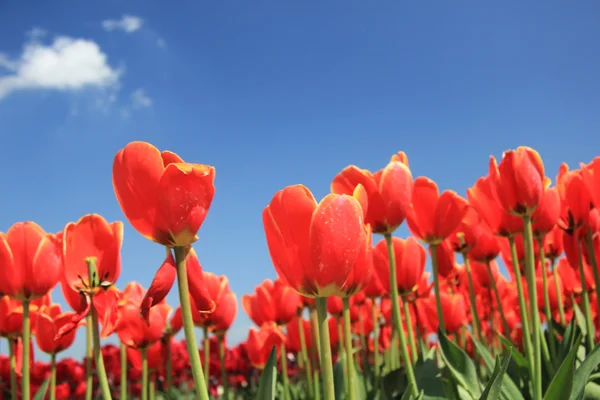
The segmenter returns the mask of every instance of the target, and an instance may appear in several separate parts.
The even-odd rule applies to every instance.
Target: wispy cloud
[[[156,42],[157,47],[162,48],[166,48],[167,45],[165,40],[161,38],[158,38]]]
[[[68,91],[83,89],[87,87],[105,88],[117,85],[121,74],[122,70],[114,68],[108,63],[108,58],[95,41],[65,36],[56,37],[51,44],[44,44],[38,41],[43,30],[36,28],[28,34],[29,39],[19,57],[11,58],[4,54],[0,53],[0,82],[0,100],[13,92],[21,90],[53,90]]]
[[[102,21],[102,25],[105,30],[109,32],[119,30],[121,30],[127,33],[132,33],[138,30],[142,27],[143,23],[143,19],[139,17],[135,16],[127,15],[123,15],[121,19],[109,19]]]
[[[140,88],[131,93],[132,104],[132,107],[136,109],[143,108],[151,107],[153,102],[151,98],[146,94],[144,89]]]

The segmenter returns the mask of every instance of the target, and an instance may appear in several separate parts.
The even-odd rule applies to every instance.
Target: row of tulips
[[[505,152],[499,164],[492,156],[487,174],[468,189],[466,199],[449,190],[440,193],[434,181],[425,177],[413,178],[405,153],[395,154],[383,169],[374,173],[349,165],[332,180],[331,193],[318,202],[307,187],[295,184],[277,192],[262,214],[269,253],[279,278],[262,282],[251,295],[242,296],[241,305],[258,328],[251,328],[246,343],[228,350],[225,337],[237,311],[237,300],[226,278],[203,271],[192,245],[214,197],[214,167],[187,163],[173,152],[160,152],[149,143],[133,142],[117,153],[113,166],[113,184],[118,203],[132,226],[145,237],[167,249],[148,291],[132,282],[119,292],[115,285],[120,273],[123,225],[90,213],[57,234],[48,234],[33,222],[17,223],[0,237],[0,334],[9,340],[9,378],[2,381],[12,399],[29,399],[40,379],[32,379],[32,333],[40,350],[51,355],[49,378],[35,396],[55,398],[65,385],[58,377],[57,353],[69,347],[79,326],[85,326],[88,347],[84,365],[62,360],[86,378],[67,382],[70,397],[101,398],[154,397],[157,391],[175,399],[183,386],[195,398],[254,396],[260,399],[454,398],[459,399],[565,399],[599,395],[595,371],[600,361],[600,269],[600,158],[571,171],[561,164],[553,187],[538,153],[527,147]],[[50,299],[50,291],[59,284],[71,311],[63,312]],[[180,307],[173,311],[164,299],[177,279]],[[101,339],[117,334],[121,347],[101,347]],[[412,236],[402,240],[393,234],[406,221]],[[199,351],[194,326],[203,329],[203,343]],[[508,269],[508,277],[499,273],[498,256]],[[182,328],[186,340],[176,343],[173,336]],[[431,274],[424,272],[428,255],[432,266]]]

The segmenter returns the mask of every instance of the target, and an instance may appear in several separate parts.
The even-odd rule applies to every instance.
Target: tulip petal
[[[67,323],[60,328],[55,336],[55,340],[57,340],[64,336],[78,327],[81,321],[87,316],[91,309],[92,305],[90,298],[86,295],[80,293],[80,305],[76,311],[76,314],[73,315],[71,321]]]
[[[170,234],[173,245],[178,246],[187,246],[197,240],[197,233],[207,214],[213,199],[215,190],[214,184],[215,174],[215,169],[210,166],[198,164],[178,163],[167,164],[158,186],[157,208],[161,218],[165,223]]]
[[[186,265],[189,288],[189,292],[197,308],[200,313],[211,313],[216,309],[216,304],[205,286],[201,266],[193,248],[190,250],[186,259]]]
[[[172,287],[176,277],[176,272],[175,261],[170,250],[168,253],[163,263],[157,272],[140,305],[140,311],[142,319],[149,325],[149,312],[150,308],[159,303],[167,296]]]

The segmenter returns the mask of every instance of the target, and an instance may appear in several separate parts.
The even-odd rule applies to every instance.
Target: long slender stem
[[[379,347],[379,325],[377,307],[377,302],[375,297],[372,302],[371,311],[373,323],[373,334],[374,356],[373,362],[374,366],[374,387],[377,388],[379,387],[380,370],[379,365],[380,360]]]
[[[446,331],[444,318],[441,300],[441,295],[440,290],[438,269],[437,254],[437,245],[431,244],[429,247],[431,256],[433,277],[434,281],[435,296],[436,302],[436,307],[438,316],[439,326],[440,331],[444,334],[446,334]]]
[[[475,335],[478,341],[482,341],[481,324],[477,310],[476,300],[473,281],[471,272],[470,261],[467,256],[466,253],[462,253],[468,282],[469,295],[471,306],[471,311],[473,327],[475,332]]]
[[[120,374],[120,399],[126,399],[127,397],[127,352],[126,345],[121,342],[120,345],[120,367],[121,365]]]
[[[526,275],[529,290],[530,312],[532,323],[532,336],[534,359],[534,368],[535,374],[533,377],[533,387],[534,385],[533,396],[534,400],[542,400],[542,371],[541,358],[540,323],[537,298],[537,288],[535,280],[535,254],[534,249],[531,218],[528,215],[523,217],[524,225],[523,239],[525,247]]]
[[[348,400],[355,400],[355,379],[356,379],[353,362],[353,351],[351,331],[351,323],[349,299],[348,297],[343,297],[343,316],[344,336],[345,348],[346,366],[347,388]]]
[[[314,397],[314,389],[312,379],[312,369],[311,362],[308,356],[304,327],[304,319],[299,315],[297,319],[298,323],[299,334],[301,346],[301,352],[302,358],[304,362],[309,391],[309,396],[312,400]]]
[[[344,341],[343,322],[343,318],[339,316],[336,317],[336,322],[338,333],[338,355],[341,355],[344,349]],[[347,385],[347,379],[345,382],[346,382]]]
[[[218,334],[219,346],[219,352],[221,371],[221,383],[223,387],[223,397],[225,400],[229,400],[229,392],[228,377],[226,367],[226,361],[225,334]]]
[[[316,348],[318,357],[318,361],[320,364],[321,356],[321,351],[320,336],[319,327],[318,312],[316,308],[309,309],[309,313],[311,324],[311,329],[313,336],[313,343],[316,345],[312,348]],[[315,372],[318,367],[319,366],[315,365]]]
[[[93,348],[93,338],[92,331],[93,327],[92,320],[92,316],[90,312],[86,318],[86,371],[86,392],[85,396],[86,400],[92,400],[93,394],[93,376],[92,372]]]
[[[556,267],[554,258],[551,266],[554,279],[556,294],[557,292],[557,297],[559,309],[559,316],[561,325],[564,326],[566,325],[566,321],[563,302],[562,293],[560,289],[558,273]]]
[[[171,399],[172,375],[172,335],[170,334],[165,338],[166,354],[167,359],[166,362],[166,388],[165,390],[167,399]]]
[[[16,357],[15,346],[18,344],[16,339],[7,338],[8,345],[10,368],[11,395],[11,400],[17,400],[18,389],[17,388],[16,362]]]
[[[203,326],[202,331],[203,329],[203,343],[204,363],[204,367],[203,365],[205,376],[204,374],[205,382],[207,388],[209,384],[210,366],[210,343],[209,334],[207,326]]]
[[[368,357],[368,350],[366,337],[365,333],[364,318],[359,318],[360,339],[362,359],[362,367],[363,379],[365,382],[365,386],[367,383],[367,378],[369,374],[368,370],[369,366]]]
[[[551,308],[548,284],[546,264],[545,261],[545,255],[543,243],[543,237],[538,238],[539,255],[541,263],[542,269],[542,282],[544,294],[544,310],[547,323],[549,342],[548,344],[550,355],[551,360],[556,360],[556,339],[554,331],[552,312]]]
[[[407,343],[404,330],[402,326],[402,322],[401,311],[399,306],[395,259],[394,249],[391,234],[385,234],[386,244],[387,244],[390,273],[390,283],[394,329],[397,333],[400,340],[400,350],[405,366],[407,378],[409,383],[411,392],[414,398],[418,398],[419,391],[414,373],[413,366],[408,352]],[[434,267],[434,276],[437,282],[437,271]],[[435,247],[432,252],[435,254]],[[443,320],[439,322],[443,325]]]
[[[147,400],[148,398],[149,387],[148,386],[148,365],[147,352],[147,348],[143,347],[145,348],[140,349],[141,353],[142,363],[142,372],[141,395],[141,400]]]
[[[30,400],[30,352],[31,348],[30,341],[31,343],[30,317],[29,306],[30,302],[28,300],[22,302],[23,309],[22,338],[23,353],[22,354],[22,400]]]
[[[513,271],[515,275],[515,280],[517,287],[519,306],[521,316],[522,330],[523,331],[522,338],[529,365],[530,372],[533,377],[534,373],[534,356],[532,351],[531,336],[530,332],[528,311],[527,310],[525,300],[519,263],[515,242],[513,237],[508,238],[510,248]]]
[[[196,395],[198,399],[205,400],[210,400],[205,383],[203,370],[199,355],[191,312],[191,305],[189,295],[189,289],[186,265],[186,261],[187,251],[185,247],[175,247],[174,250],[177,272],[178,287],[183,324],[184,332],[193,376],[196,388]]]
[[[54,354],[51,354],[51,371],[50,380],[49,395],[49,399],[51,400],[55,400],[56,396],[56,354],[52,353]]]
[[[594,248],[592,236],[592,230],[588,227],[585,237],[585,243],[587,252],[594,278],[595,284],[596,298],[598,310],[600,311],[600,274],[598,270],[598,265]]]
[[[93,353],[96,365],[96,371],[103,400],[111,400],[112,398],[111,392],[103,360],[100,341],[98,317],[97,311],[92,302],[91,310],[92,316]]]
[[[324,297],[315,298],[316,300],[321,351],[321,357],[320,361],[323,380],[324,400],[334,400],[335,398],[334,380],[331,350],[329,328],[327,317],[327,298]]]
[[[407,299],[403,297],[402,299],[404,312],[408,334],[408,339],[411,351],[413,363],[418,359],[418,352],[415,339],[415,335],[413,327],[411,314],[410,312],[409,303]]]
[[[588,290],[585,275],[581,247],[577,241],[578,263],[580,278],[582,289],[582,294],[581,294],[583,302],[584,313],[586,321],[587,334],[586,337],[590,348],[594,348],[594,339],[595,335],[593,321],[591,314],[591,309]]]
[[[284,341],[280,346],[280,350],[281,354],[280,356],[281,360],[283,380],[284,392],[283,400],[289,400],[290,396],[289,389],[289,380],[287,364],[287,350]]]
[[[492,273],[490,261],[488,260],[486,263],[486,267],[491,286],[497,303],[498,309],[503,327],[505,337],[510,337],[510,329],[505,316],[502,303],[493,273]]]
[[[149,399],[151,400],[155,400],[156,396],[156,385],[155,381],[154,374],[152,374],[152,378],[150,379],[149,388]]]

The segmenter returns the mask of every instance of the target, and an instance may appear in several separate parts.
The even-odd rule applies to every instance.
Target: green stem
[[[510,338],[510,329],[505,316],[502,303],[496,283],[491,268],[490,260],[486,262],[486,267],[491,286],[498,306],[498,310],[500,315],[504,331],[505,337]]]
[[[289,380],[287,364],[287,352],[285,344],[285,340],[280,346],[282,370],[283,379],[284,393],[283,400],[289,400],[290,397],[289,392]]]
[[[149,388],[149,396],[150,400],[155,400],[156,394],[156,387],[155,383],[154,374],[152,374],[152,378],[150,379]]]
[[[551,360],[556,360],[556,339],[554,331],[552,312],[551,308],[548,284],[546,264],[545,261],[545,255],[543,243],[543,237],[539,237],[538,239],[539,254],[542,270],[542,282],[544,294],[544,310],[547,323],[549,341],[548,346]],[[553,370],[551,376],[555,375]]]
[[[349,299],[348,297],[343,297],[343,316],[344,334],[345,350],[346,366],[347,388],[348,400],[355,400],[355,377],[353,361],[353,351],[351,331],[351,323]]]
[[[30,341],[31,341],[30,318],[29,306],[30,302],[27,300],[22,302],[23,310],[22,337],[22,344],[23,348],[22,359],[22,400],[30,400],[30,348],[31,350]]]
[[[313,336],[313,343],[315,344],[312,349],[316,348],[318,359],[317,361],[320,363],[321,357],[321,351],[320,336],[319,327],[318,312],[316,308],[309,309],[309,314],[311,322],[311,329]],[[318,367],[317,365],[315,368],[315,372]]]
[[[556,268],[555,261],[553,258],[551,267],[554,279],[555,287],[557,294],[558,303],[559,309],[559,315],[560,321],[562,326],[566,326],[566,321],[563,302],[562,296],[562,292],[560,289],[558,273]]]
[[[369,366],[368,359],[368,350],[366,337],[365,333],[364,320],[363,318],[359,318],[360,339],[361,347],[361,352],[363,360],[362,365],[363,380],[365,380],[365,385],[367,384],[366,380],[369,374],[368,370]]]
[[[584,268],[581,247],[577,241],[578,262],[580,278],[582,288],[582,292],[581,296],[583,301],[584,313],[586,321],[587,332],[586,339],[587,339],[589,348],[593,350],[594,344],[594,335],[595,337],[593,321],[591,314],[591,309],[586,279],[585,278]]]
[[[221,378],[223,389],[223,397],[225,400],[229,400],[229,392],[228,377],[226,367],[226,361],[225,334],[218,334],[219,346],[219,352],[221,371]]]
[[[15,347],[17,344],[17,340],[15,339],[8,338],[8,347],[10,363],[10,371],[11,393],[11,400],[17,400],[18,391],[17,386],[16,363],[16,358]]]
[[[336,318],[336,322],[338,333],[338,353],[341,357],[341,355],[344,349],[344,342],[343,325],[343,321],[342,317],[337,316]]]
[[[321,352],[321,356],[320,363],[323,380],[324,400],[335,400],[335,395],[333,370],[328,320],[327,317],[327,298],[323,297],[318,297],[316,300]]]
[[[377,309],[377,304],[376,299],[373,299],[372,304],[371,311],[373,323],[373,333],[374,355],[374,387],[379,389],[379,381],[380,375],[379,360],[380,356],[379,351],[379,325]]]
[[[466,253],[462,253],[468,282],[469,295],[471,306],[470,305],[471,310],[473,326],[477,340],[481,342],[482,341],[481,324],[477,310],[476,302],[476,298],[475,294],[473,281],[471,272],[470,261],[467,256]]]
[[[209,334],[207,326],[202,326],[203,336],[203,341],[204,363],[204,373],[205,373],[204,377],[207,388],[209,384],[210,366],[210,343]]]
[[[86,318],[86,392],[85,396],[86,400],[92,400],[93,394],[93,380],[92,365],[93,353],[92,316],[90,312]]]
[[[56,354],[52,353],[54,354],[51,354],[51,371],[50,380],[49,395],[49,399],[51,400],[55,400],[56,396]]]
[[[542,400],[542,377],[541,354],[540,327],[540,323],[537,298],[537,288],[535,278],[535,254],[534,249],[531,218],[528,214],[527,216],[523,216],[524,226],[523,238],[525,247],[526,276],[529,292],[530,310],[530,314],[532,322],[532,336],[534,359],[534,368],[535,374],[533,377],[533,386],[534,384],[533,396],[534,400]]]
[[[182,317],[185,337],[193,376],[196,388],[196,394],[199,400],[210,400],[205,383],[203,369],[201,364],[195,335],[191,309],[191,305],[189,295],[189,289],[186,264],[187,249],[179,246],[174,248],[175,257],[177,272],[178,287]]]
[[[515,242],[513,237],[508,238],[510,248],[513,270],[517,287],[519,306],[521,316],[522,330],[523,331],[522,338],[529,365],[531,376],[534,376],[534,357],[532,349],[528,312],[526,306],[524,293],[521,274],[517,252]]]
[[[439,326],[439,330],[444,334],[446,334],[445,323],[443,314],[443,310],[441,300],[441,295],[440,290],[438,269],[437,254],[437,245],[431,243],[429,247],[431,257],[433,274],[435,294],[437,312],[438,316]]]
[[[98,317],[97,311],[93,303],[91,307],[92,319],[93,350],[96,367],[96,374],[97,374],[103,400],[112,400],[111,392],[103,360],[100,341]]]
[[[141,353],[142,363],[142,368],[141,399],[144,400],[148,400],[148,390],[149,392],[148,383],[148,365],[147,352],[147,348],[143,347],[145,348],[140,349]]]
[[[402,317],[398,299],[399,297],[398,292],[394,249],[391,234],[387,233],[385,236],[387,246],[390,271],[390,283],[394,328],[397,333],[400,340],[400,350],[405,366],[407,378],[409,383],[411,392],[414,398],[419,397],[419,391],[414,373],[413,366],[408,351],[407,343],[404,330],[402,326]],[[437,283],[437,267],[434,267],[434,277]],[[435,248],[433,248],[433,254],[435,254]],[[431,258],[435,261],[435,255]],[[443,324],[442,319],[439,324]],[[439,296],[439,291],[436,295]]]
[[[408,339],[411,351],[413,363],[418,359],[418,353],[412,321],[408,300],[404,297],[402,298],[403,304],[404,313],[408,332]]]
[[[301,353],[303,361],[304,361],[307,380],[308,380],[309,396],[312,400],[314,397],[314,389],[312,379],[312,371],[311,362],[308,356],[304,327],[304,320],[299,315],[297,319],[298,323],[299,334],[301,345]]]
[[[127,349],[125,344],[121,342],[120,345],[120,364],[121,368],[120,373],[120,399],[127,399],[127,369],[128,371],[127,364]]]
[[[600,275],[598,269],[598,265],[594,249],[592,235],[592,230],[588,227],[585,237],[585,242],[587,253],[589,257],[590,261],[590,265],[593,273],[595,284],[597,306],[600,313]]]

